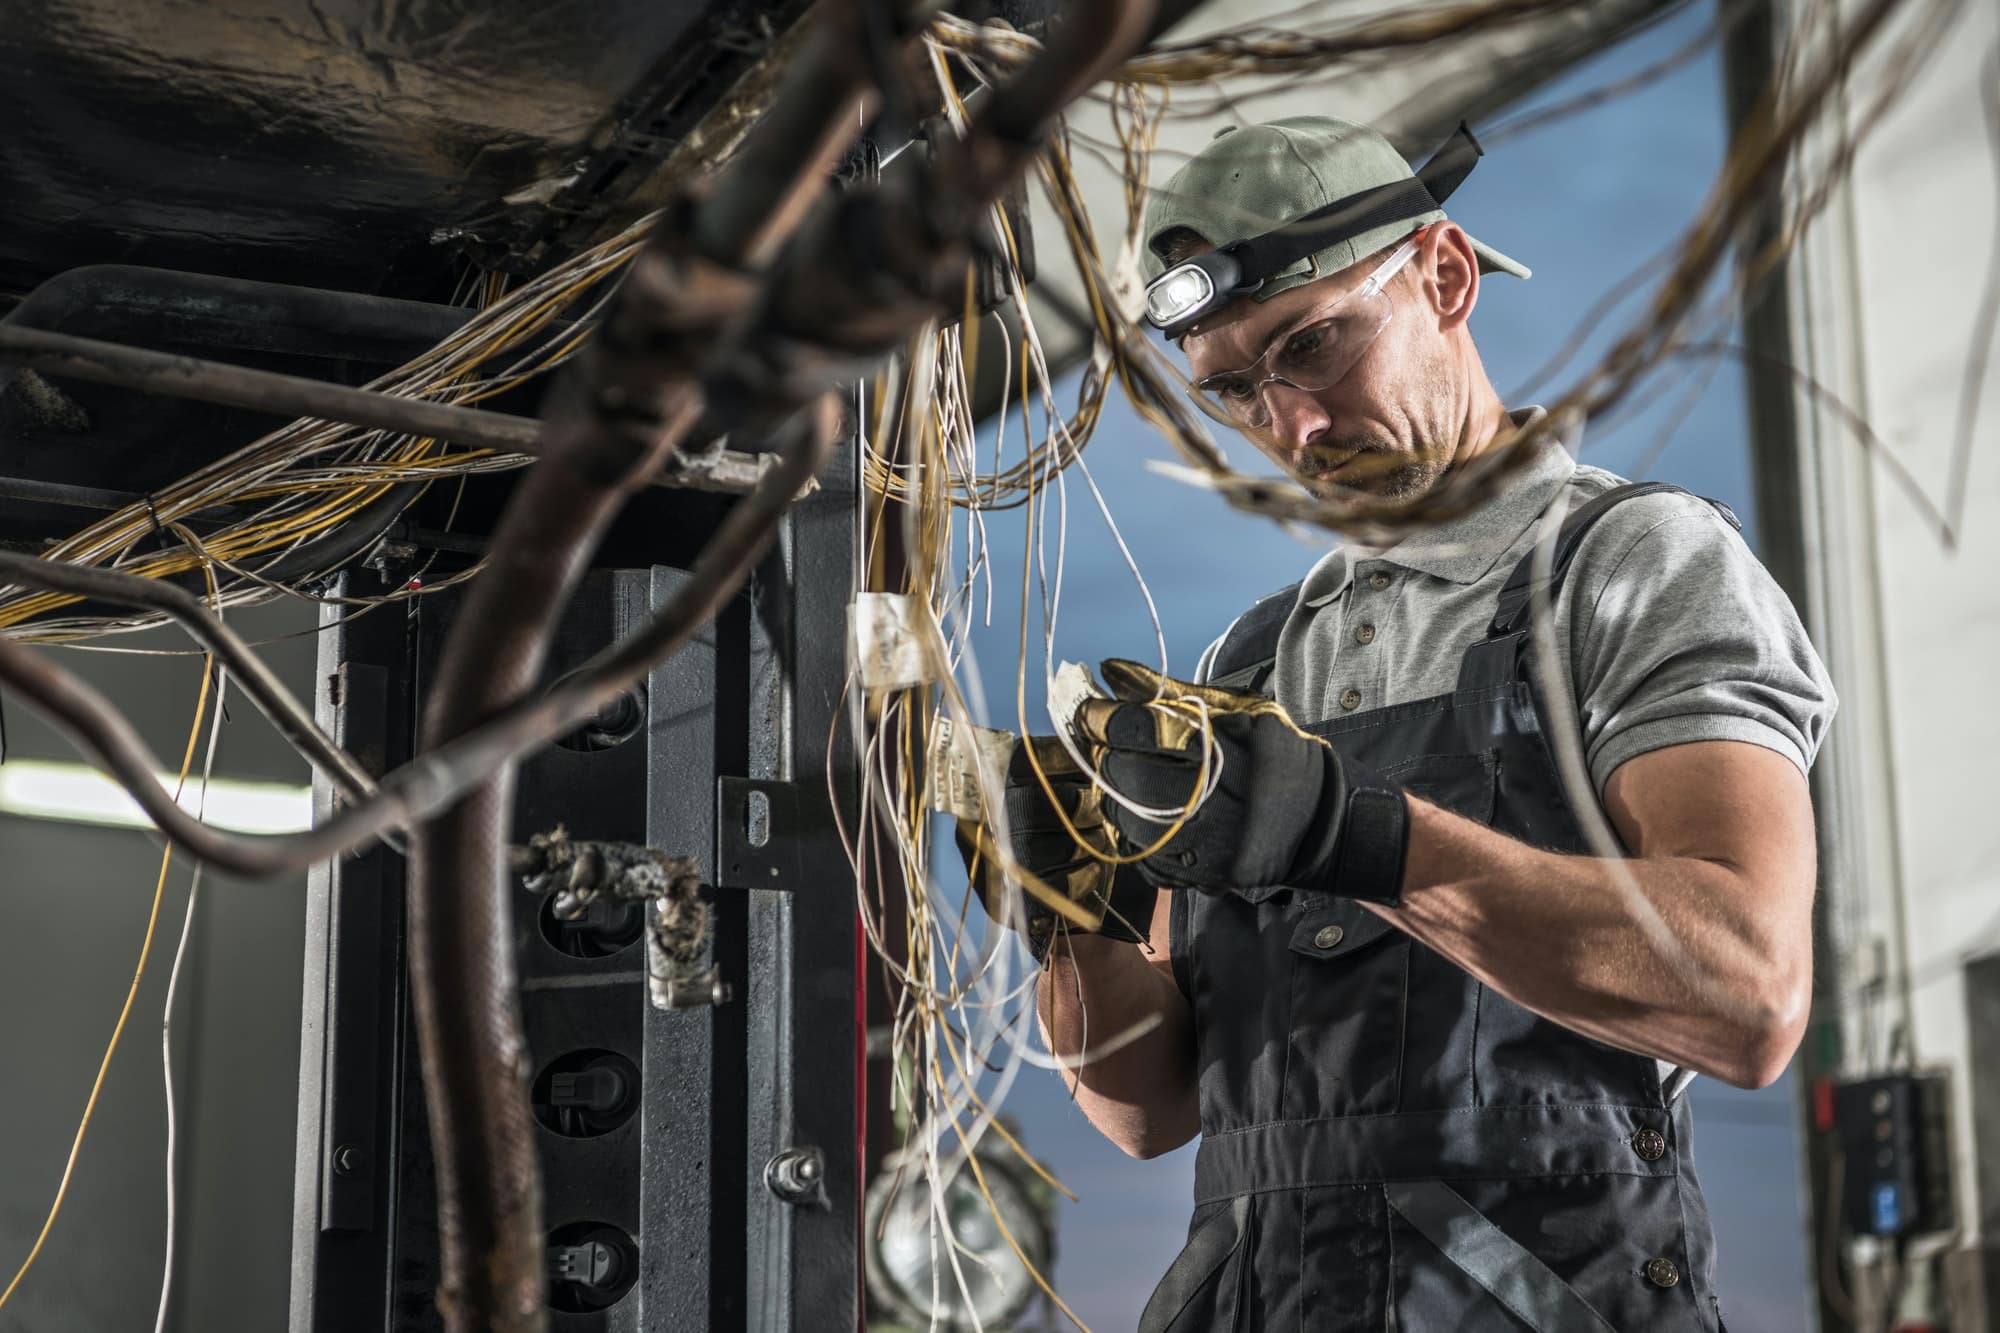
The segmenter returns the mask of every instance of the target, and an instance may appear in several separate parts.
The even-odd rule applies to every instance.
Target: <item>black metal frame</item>
[[[697,857],[714,892],[710,951],[734,997],[720,1006],[663,1012],[647,1004],[641,942],[603,959],[570,958],[550,947],[541,930],[542,901],[524,890],[515,901],[523,1015],[536,1071],[571,1050],[604,1049],[628,1058],[641,1071],[637,1113],[611,1132],[584,1140],[542,1135],[550,1230],[590,1221],[615,1225],[637,1241],[637,1283],[605,1311],[553,1314],[556,1330],[816,1329],[859,1325],[861,1271],[860,1041],[855,895],[829,799],[855,809],[859,776],[844,726],[835,726],[845,671],[845,613],[856,579],[858,458],[851,446],[786,521],[781,544],[731,610],[649,678],[639,734],[607,749],[551,748],[522,766],[516,803],[516,839],[563,822],[579,837],[638,842]],[[315,870],[310,883],[291,1326],[295,1333],[436,1329],[434,1205],[402,954],[401,858],[381,848]],[[442,641],[451,594],[412,601],[412,611],[341,620],[322,635],[320,720],[377,772],[408,757],[418,727],[415,709]],[[686,574],[667,565],[594,572],[564,619],[552,673],[579,660],[671,595]],[[793,1148],[817,1152],[822,1186],[802,1195],[772,1186],[771,1162]],[[757,833],[746,817],[756,793]]]

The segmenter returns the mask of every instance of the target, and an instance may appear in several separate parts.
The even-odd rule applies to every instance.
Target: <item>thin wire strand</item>
[[[166,1212],[161,1284],[154,1328],[156,1333],[165,1333],[170,1303],[178,1234],[177,1181],[177,1103],[172,1060],[173,1020],[180,976],[197,909],[205,864],[197,861],[191,876],[181,927],[169,971],[168,985],[162,1011],[161,1038],[163,1093],[166,1138],[164,1160]],[[218,747],[228,681],[226,670],[218,670],[213,711],[196,804],[197,819],[205,816],[206,801]]]
[[[172,843],[168,843],[163,849],[150,910],[133,979],[115,1023],[90,1090],[53,1199],[42,1226],[24,1261],[0,1296],[0,1308],[4,1308],[39,1257],[61,1211],[109,1069],[134,1006],[150,954],[172,858]],[[205,663],[176,791],[176,801],[192,767],[211,684],[211,665]]]

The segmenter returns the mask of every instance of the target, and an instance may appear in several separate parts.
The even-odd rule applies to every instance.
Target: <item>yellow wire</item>
[[[954,1117],[950,1125],[964,1150],[966,1163],[971,1169],[982,1197],[987,1203],[990,1216],[1011,1250],[1050,1301],[1083,1333],[1090,1333],[1089,1328],[1062,1299],[1025,1253],[1002,1216],[987,1184],[976,1155],[971,1149],[962,1128]]]
[[[949,1025],[940,1025],[946,1036],[944,1044],[954,1068],[959,1074],[960,1084],[973,1106],[988,1117],[988,1124],[1034,1173],[1072,1202],[1078,1202],[1078,1197],[1024,1148],[975,1090]],[[969,1038],[965,1054],[969,1059],[972,1053]]]
[[[4,1292],[0,1292],[0,1309],[5,1306],[39,1256],[60,1212],[109,1067],[114,1057],[143,980],[158,921],[172,855],[171,842],[163,851],[144,938],[133,979],[115,1024],[88,1097],[53,1202],[33,1246]],[[205,658],[195,713],[179,775],[179,784],[185,784],[193,760],[210,691],[213,661]]]
[[[1094,859],[1111,866],[1134,864],[1156,855],[1186,826],[1208,786],[1214,744],[1204,744],[1195,787],[1181,812],[1152,844],[1133,854],[1105,853],[1087,841],[1071,820],[1028,738],[1030,732],[1025,703],[1028,604],[1030,599],[1033,546],[1024,542],[1016,701],[1022,739],[1021,749],[1058,818],[1077,846]],[[1025,433],[1031,435],[1031,404],[1027,385],[1028,349],[1023,343],[1022,419]],[[1029,487],[1026,526],[1032,540],[1035,518],[1035,487]]]

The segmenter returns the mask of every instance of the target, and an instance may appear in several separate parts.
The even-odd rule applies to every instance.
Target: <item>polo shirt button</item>
[[[1667,1145],[1664,1135],[1654,1128],[1644,1128],[1637,1132],[1632,1141],[1633,1148],[1638,1156],[1647,1161],[1657,1161],[1665,1154]]]
[[[1342,927],[1336,924],[1323,927],[1315,934],[1313,942],[1316,947],[1329,950],[1339,945],[1344,937],[1344,931]]]
[[[1372,643],[1376,636],[1376,626],[1365,623],[1357,626],[1354,636],[1358,643],[1364,645]]]
[[[1339,704],[1343,710],[1352,711],[1358,707],[1361,701],[1361,695],[1358,689],[1350,687],[1343,691],[1339,698]]]
[[[1669,1288],[1677,1285],[1680,1280],[1680,1273],[1676,1265],[1670,1259],[1663,1257],[1656,1257],[1647,1262],[1644,1268],[1645,1278],[1656,1287]]]
[[[1390,585],[1391,577],[1386,572],[1374,571],[1368,577],[1368,583],[1371,588],[1378,591],[1386,589]]]

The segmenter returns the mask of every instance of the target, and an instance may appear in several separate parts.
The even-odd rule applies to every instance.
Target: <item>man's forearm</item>
[[[1137,1157],[1152,1157],[1189,1141],[1199,1130],[1190,1014],[1185,999],[1169,977],[1135,945],[1087,935],[1072,935],[1057,946],[1038,984],[1037,1009],[1049,1048],[1076,1066],[1061,1072],[1088,1120],[1122,1149]],[[1144,1023],[1153,1025],[1137,1039],[1124,1040],[1129,1031]]]
[[[1414,801],[1403,905],[1380,913],[1519,1004],[1586,1035],[1744,1085],[1760,1085],[1774,1078],[1797,1043],[1810,979],[1809,924],[1774,931],[1771,913],[1754,910],[1760,891],[1732,867],[1685,856],[1634,857],[1616,861],[1542,851],[1421,801]],[[1635,886],[1671,938],[1664,949],[1625,886]]]

